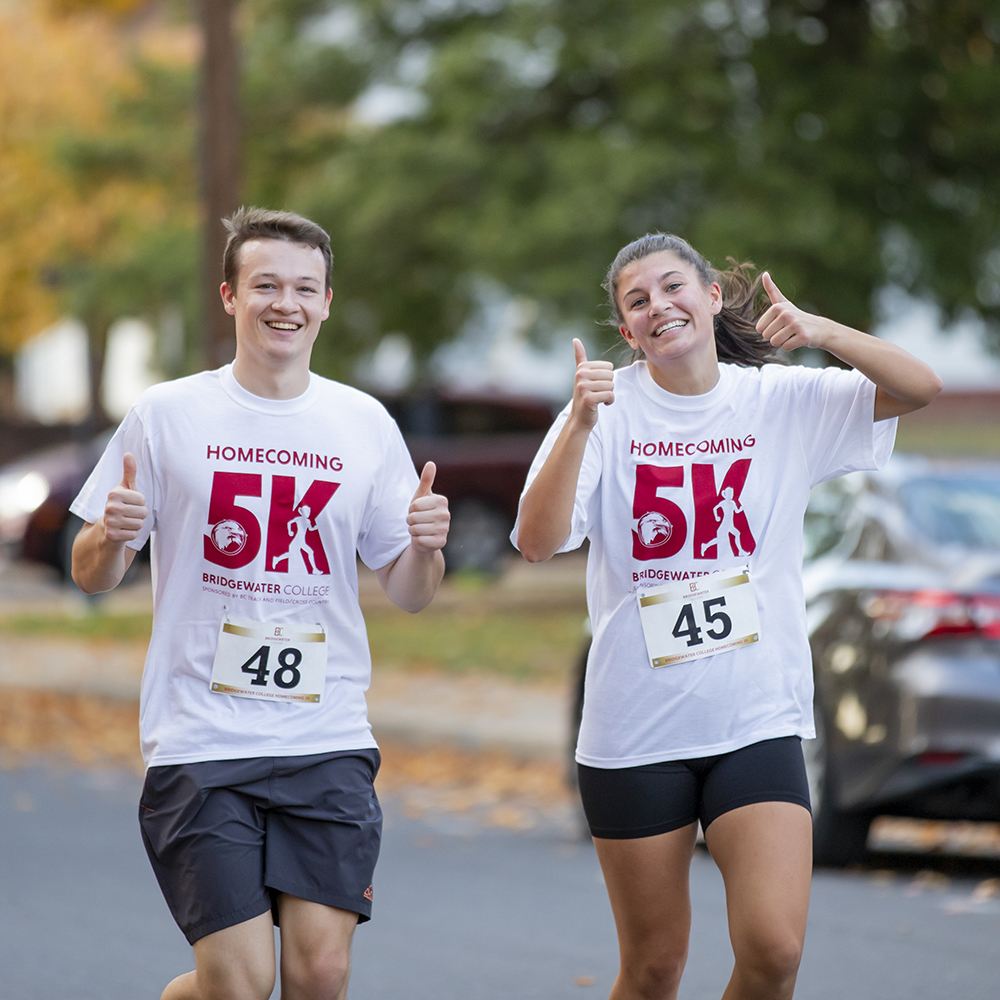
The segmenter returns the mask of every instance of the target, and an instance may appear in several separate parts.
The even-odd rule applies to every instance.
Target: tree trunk
[[[107,352],[108,334],[112,321],[109,312],[96,302],[92,302],[90,307],[82,317],[87,329],[88,337],[88,371],[90,387],[90,406],[86,417],[74,429],[73,439],[88,441],[107,427],[111,422],[103,406],[102,397],[105,358]]]
[[[223,309],[219,294],[219,286],[222,280],[222,260],[227,235],[221,221],[239,207],[239,142],[238,55],[233,29],[234,0],[200,0],[204,40],[201,98],[201,172],[204,209],[204,259],[203,263],[204,353],[208,367],[216,367],[232,360],[235,350],[233,320]]]

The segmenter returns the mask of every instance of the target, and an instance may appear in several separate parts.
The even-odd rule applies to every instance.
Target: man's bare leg
[[[281,940],[281,1000],[345,1000],[350,970],[352,937],[359,918],[356,913],[308,901],[286,894],[280,894],[278,900]]]
[[[275,962],[272,918],[269,911],[255,918],[210,934],[196,941],[193,947],[196,967],[194,971],[181,975],[170,982],[162,994],[161,1000],[268,1000],[273,990],[275,981]]]

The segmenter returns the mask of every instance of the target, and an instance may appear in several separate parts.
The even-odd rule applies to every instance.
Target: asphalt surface
[[[525,834],[482,829],[460,817],[444,813],[417,820],[405,818],[390,799],[382,856],[376,878],[375,918],[356,932],[351,998],[370,1000],[551,1000],[607,996],[618,965],[613,926],[593,849],[562,826],[541,827]],[[154,1000],[171,977],[191,967],[190,951],[166,910],[144,856],[135,818],[139,784],[137,777],[119,772],[88,772],[39,766],[0,772],[0,996],[5,1000]],[[801,1000],[939,1000],[944,997],[992,1000],[1000,993],[1000,895],[988,869],[943,863],[921,874],[913,862],[897,864],[894,871],[820,872],[815,879],[807,949],[796,995]],[[695,920],[681,1000],[718,1000],[731,967],[721,880],[708,855],[698,852],[691,870]]]

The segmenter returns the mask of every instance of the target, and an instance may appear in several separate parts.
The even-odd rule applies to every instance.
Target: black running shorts
[[[612,770],[578,764],[579,787],[592,836],[607,839],[633,839],[670,832],[700,820],[703,830],[722,814],[748,804],[766,801],[787,801],[811,808],[800,738],[796,735],[759,742],[722,755],[657,763]]]
[[[256,758],[149,767],[139,807],[140,828],[149,858],[170,911],[189,942],[271,911],[277,924],[276,894],[280,893],[358,913],[360,923],[371,918],[373,872],[380,848],[382,815],[373,784],[381,760],[377,749],[365,749],[313,755]]]

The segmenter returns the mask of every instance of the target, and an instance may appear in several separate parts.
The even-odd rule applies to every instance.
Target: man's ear
[[[225,281],[220,287],[220,293],[224,306],[226,312],[231,315],[235,315],[236,308],[235,305],[235,290],[230,287]]]

